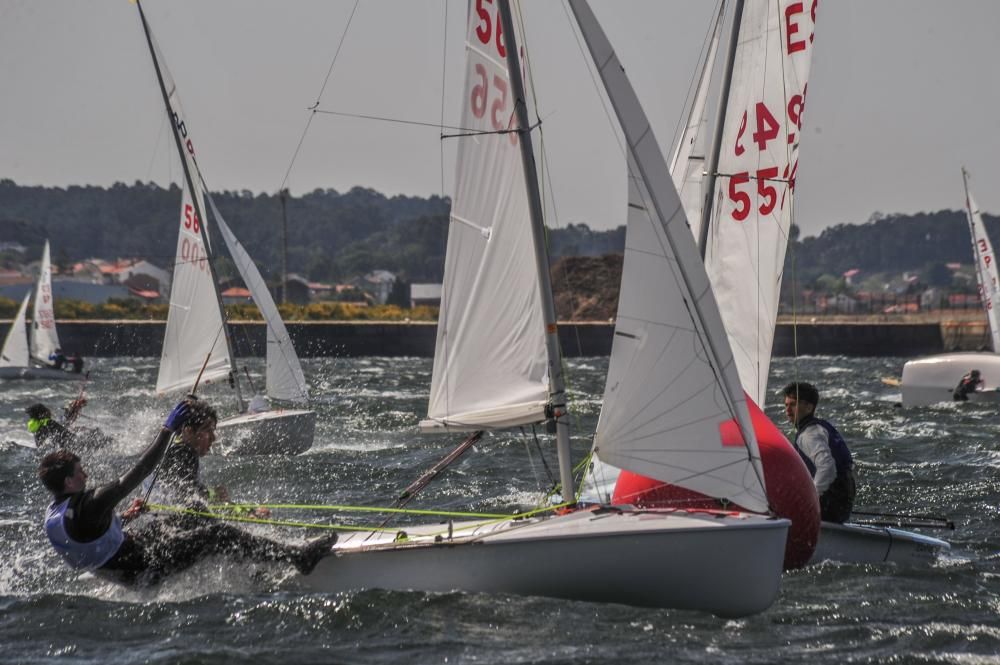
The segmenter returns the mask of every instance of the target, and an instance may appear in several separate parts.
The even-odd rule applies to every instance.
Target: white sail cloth
[[[263,316],[266,324],[266,393],[270,398],[300,403],[308,402],[308,387],[298,358],[294,350],[288,333],[269,290],[253,260],[225,222],[210,194],[206,197],[217,225],[241,276]]]
[[[516,134],[489,133],[505,130],[516,122],[505,59],[500,51],[499,20],[493,5],[484,5],[482,14],[470,6],[466,47],[467,59],[462,127],[478,134],[459,138],[455,193],[453,198],[428,415],[421,428],[484,429],[543,421],[549,392],[545,333],[523,170]]]
[[[724,16],[725,2],[720,2],[720,7],[714,25],[685,127],[675,149],[670,165],[670,171],[681,200],[694,237],[699,239],[704,207],[704,177],[707,125],[708,121],[707,104],[712,74],[720,41]]]
[[[50,249],[49,242],[45,242],[33,307],[30,346],[32,357],[47,363],[51,354],[61,347],[56,328],[52,289]]]
[[[595,436],[594,450],[609,464],[715,497],[729,499],[751,510],[766,511],[767,503],[759,452],[734,361],[710,285],[668,169],[641,105],[606,36],[584,0],[569,1],[616,113],[628,144],[630,179],[630,210],[618,316],[602,411]],[[722,428],[734,418],[744,438],[743,445],[722,445]]]
[[[157,392],[161,393],[192,389],[200,374],[202,382],[209,382],[230,375],[231,363],[223,329],[223,322],[199,226],[201,222],[195,212],[190,193],[186,185],[183,190],[179,233],[166,328],[156,387]]]
[[[6,336],[3,346],[0,350],[0,367],[28,367],[30,360],[28,337],[26,330],[26,311],[30,296],[30,291],[24,297],[13,322]]]
[[[816,5],[795,0],[747,0],[743,13],[723,133],[705,261],[738,366],[744,389],[757,404],[764,404],[782,274],[788,242],[803,109],[812,55]]]
[[[967,178],[965,182],[967,214],[973,246],[973,252],[976,262],[976,275],[981,298],[988,320],[993,351],[1000,354],[1000,298],[1000,283],[996,262],[996,256],[989,238],[978,206],[969,192]]]

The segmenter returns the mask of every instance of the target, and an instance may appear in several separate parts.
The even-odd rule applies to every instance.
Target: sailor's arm
[[[799,437],[798,444],[814,463],[816,470],[813,479],[817,492],[821,496],[836,479],[836,465],[831,453],[829,443],[827,431],[821,426],[816,423],[803,430]]]

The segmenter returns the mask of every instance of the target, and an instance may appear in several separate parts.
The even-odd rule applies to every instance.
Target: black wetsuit
[[[956,401],[968,401],[968,395],[976,391],[983,382],[979,377],[974,377],[967,375],[962,378],[960,382],[956,387],[953,393],[953,399]]]
[[[283,545],[216,521],[188,519],[184,521],[155,520],[148,526],[126,531],[124,540],[113,556],[95,571],[100,577],[127,584],[153,584],[170,574],[185,569],[204,557],[216,554],[229,554],[261,561],[287,561],[310,568],[315,564],[315,553],[302,548]],[[98,488],[56,497],[55,504],[70,499],[64,523],[67,534],[74,540],[85,543],[94,541],[110,528],[118,504],[130,495],[155,468],[172,437],[170,432],[163,430],[152,445],[147,449],[133,469],[119,479]]]
[[[305,552],[301,547],[287,545],[258,536],[238,527],[214,518],[187,514],[170,514],[160,517],[134,533],[135,538],[146,544],[147,555],[151,557],[158,575],[168,574],[191,566],[201,558],[215,554],[225,554],[256,561],[286,561],[300,566]],[[175,440],[164,456],[155,484],[156,500],[198,511],[207,511],[211,492],[200,480],[200,460],[195,450],[183,442]]]

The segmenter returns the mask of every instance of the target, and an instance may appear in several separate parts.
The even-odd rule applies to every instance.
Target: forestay
[[[5,339],[0,355],[0,367],[29,367],[29,352],[28,337],[26,331],[26,312],[30,295],[29,291],[24,297]]]
[[[724,127],[705,260],[745,390],[757,404],[764,403],[782,273],[788,241],[803,110],[812,53],[816,5],[798,0],[747,0],[743,13]]]
[[[993,351],[1000,354],[1000,313],[995,305],[1000,306],[1000,284],[993,247],[990,241],[978,206],[969,192],[967,174],[963,168],[963,177],[965,184],[967,216],[969,222],[974,254],[976,261],[976,274],[980,295],[989,325]]]
[[[750,510],[765,511],[767,506],[759,454],[744,395],[715,300],[671,176],[641,105],[607,39],[585,0],[569,1],[629,144],[630,202],[619,309],[603,405],[595,437],[594,450],[609,464],[714,497],[729,499]],[[743,445],[722,445],[722,430],[734,418],[744,438]]]
[[[681,200],[694,237],[698,239],[703,215],[704,195],[703,189],[707,124],[708,120],[707,105],[709,90],[722,30],[725,2],[720,2],[719,12],[716,17],[696,89],[684,130],[677,144],[670,165],[670,171]]]
[[[515,120],[499,20],[492,5],[470,6],[466,46],[466,69],[461,126],[470,135],[459,138],[455,189],[450,220],[443,287],[427,421],[421,422],[421,428],[483,429],[543,421],[549,388],[543,318],[522,164],[515,134],[490,133],[508,129]]]
[[[255,263],[224,220],[211,195],[206,195],[212,214],[239,272],[264,318],[266,325],[266,392],[269,397],[299,403],[308,402],[308,387],[298,358],[272,296]]]
[[[204,202],[203,187],[199,178],[192,177],[194,192],[185,184],[183,189],[178,240],[165,336],[156,388],[159,393],[192,389],[201,372],[202,383],[227,376],[232,368],[225,336],[221,310],[203,237],[209,238],[208,228],[201,229],[202,222],[194,205],[195,197]],[[157,44],[150,34],[154,57],[159,65],[170,108],[170,116],[183,146],[182,155],[189,173],[198,173],[194,147],[184,117],[176,86]]]
[[[52,288],[50,250],[49,241],[45,242],[33,307],[30,348],[32,356],[41,361],[48,362],[50,357],[60,346],[55,321]]]

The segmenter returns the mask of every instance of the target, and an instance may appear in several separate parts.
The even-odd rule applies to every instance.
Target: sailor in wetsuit
[[[980,374],[979,369],[972,369],[968,374],[964,375],[956,387],[953,392],[953,399],[956,401],[968,401],[968,395],[975,392],[982,390],[985,383]]]
[[[793,382],[786,386],[783,391],[787,418],[797,427],[794,446],[802,458],[812,476],[820,500],[821,520],[843,524],[850,516],[856,492],[852,456],[841,434],[827,421],[816,417],[814,413],[819,400],[818,390],[807,382]]]
[[[87,402],[82,396],[70,403],[64,411],[64,425],[55,420],[51,411],[44,404],[36,403],[26,408],[25,412],[29,419],[27,425],[28,431],[33,434],[37,449],[52,449],[66,448],[79,452],[95,450],[111,442],[111,438],[96,428],[82,429],[70,428]]]
[[[329,539],[318,539],[302,547],[284,545],[243,532],[242,537],[219,541],[213,538],[217,533],[210,527],[182,530],[147,529],[130,532],[123,530],[122,518],[115,512],[119,503],[125,499],[157,465],[175,432],[185,427],[192,414],[191,401],[185,400],[174,408],[154,442],[144,451],[136,465],[120,478],[95,489],[86,489],[87,477],[78,456],[67,450],[59,450],[44,457],[37,471],[41,480],[55,497],[47,512],[44,526],[52,546],[68,565],[79,570],[91,570],[105,579],[128,584],[157,582],[167,575],[186,568],[205,556],[222,553],[258,560],[291,562],[302,574],[308,574],[322,557],[330,553],[332,544]],[[130,517],[139,512],[142,503],[138,498],[124,515]]]

